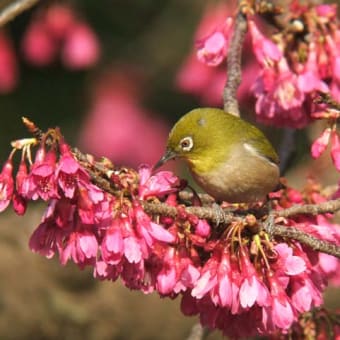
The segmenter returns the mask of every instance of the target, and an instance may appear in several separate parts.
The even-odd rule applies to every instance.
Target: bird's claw
[[[225,214],[223,209],[220,205],[215,202],[212,205],[213,210],[216,216],[216,226],[217,226],[224,223],[225,221]]]

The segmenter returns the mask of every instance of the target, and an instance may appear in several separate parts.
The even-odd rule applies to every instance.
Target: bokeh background
[[[127,0],[103,1],[79,0],[59,2],[45,0],[10,23],[0,33],[0,161],[5,161],[10,151],[9,141],[29,136],[21,122],[21,116],[27,116],[43,129],[59,126],[69,143],[98,156],[107,156],[116,163],[135,167],[142,163],[153,163],[161,156],[170,127],[185,112],[200,105],[222,105],[221,97],[214,92],[210,97],[208,90],[212,92],[216,83],[209,83],[204,96],[193,95],[183,90],[183,68],[190,58],[195,32],[208,2],[215,5],[216,1],[193,0],[149,0],[139,1]],[[48,260],[30,252],[28,248],[29,235],[39,222],[44,208],[43,204],[31,204],[25,217],[21,218],[8,210],[0,216],[0,339],[186,339],[196,318],[184,318],[181,314],[178,300],[161,299],[155,295],[144,296],[141,292],[130,292],[119,283],[94,281],[91,271],[82,271],[70,264],[62,268],[56,259]],[[315,176],[325,184],[336,184],[337,176],[329,167],[329,155],[311,163],[308,151],[310,141],[322,128],[315,124],[310,130],[298,132],[295,153],[288,175],[290,183],[301,188],[308,174]],[[73,27],[65,33],[60,25],[56,28],[63,37],[51,37],[51,28],[47,26],[73,19]],[[243,105],[244,116],[253,121],[251,98],[245,95]],[[281,132],[272,128],[261,126],[279,148]],[[331,307],[339,307],[332,291],[327,299]],[[222,339],[218,333],[211,333],[207,339]],[[178,166],[177,171],[187,178],[187,172]],[[198,85],[199,80],[190,78],[191,83]],[[59,12],[51,12],[51,8],[58,8]]]

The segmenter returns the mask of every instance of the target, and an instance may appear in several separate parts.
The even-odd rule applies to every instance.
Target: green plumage
[[[205,163],[203,171],[208,171],[227,159],[228,155],[235,144],[248,143],[256,149],[259,155],[264,157],[276,164],[280,161],[274,149],[268,140],[260,130],[251,124],[235,116],[216,108],[199,108],[191,111],[185,115],[178,121],[170,132],[167,147],[177,153],[179,157],[183,157],[189,160],[204,159]],[[184,136],[191,136],[194,144],[192,150],[188,152],[182,152],[179,143]]]

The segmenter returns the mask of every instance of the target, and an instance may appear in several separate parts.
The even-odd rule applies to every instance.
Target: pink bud
[[[4,211],[8,206],[12,198],[14,186],[14,183],[12,175],[13,167],[12,162],[9,158],[5,163],[2,170],[0,174],[0,212]]]
[[[337,170],[340,171],[340,139],[339,135],[335,132],[332,133],[331,142],[331,156],[334,164]]]
[[[331,131],[331,129],[330,128],[326,128],[322,133],[313,143],[311,147],[311,153],[312,157],[316,159],[317,158],[321,156],[321,155],[326,149],[329,142]]]
[[[57,50],[57,45],[54,39],[47,30],[46,25],[41,22],[36,22],[31,24],[25,33],[22,43],[22,48],[24,55],[25,59],[32,64],[36,66],[45,66],[53,62],[56,56]]]
[[[276,44],[268,38],[263,35],[258,28],[255,22],[249,19],[249,29],[251,36],[253,47],[254,52],[257,60],[260,64],[260,65],[265,66],[269,63],[269,64],[275,61],[279,61],[282,57],[282,53]]]
[[[15,86],[16,86],[18,77],[18,73],[16,60],[15,53],[11,44],[10,40],[6,37],[4,33],[0,33],[0,92],[3,93],[12,91]]]
[[[81,69],[89,67],[93,65],[98,61],[100,53],[100,48],[98,40],[96,35],[88,25],[84,24],[79,24],[73,27],[69,34],[66,38],[65,44],[62,53],[62,59],[65,65],[66,66],[72,69]]]
[[[25,214],[27,206],[27,200],[16,192],[15,191],[12,198],[13,208],[16,213],[17,214],[21,216]]]

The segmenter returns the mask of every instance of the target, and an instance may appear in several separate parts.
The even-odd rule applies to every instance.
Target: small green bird
[[[182,117],[174,126],[169,135],[165,154],[157,163],[154,168],[158,168],[170,159],[180,158],[187,162],[194,178],[201,188],[217,200],[235,203],[253,202],[265,199],[267,194],[276,188],[279,182],[279,158],[271,144],[261,131],[254,126],[240,118],[216,108],[199,108],[191,111]]]

